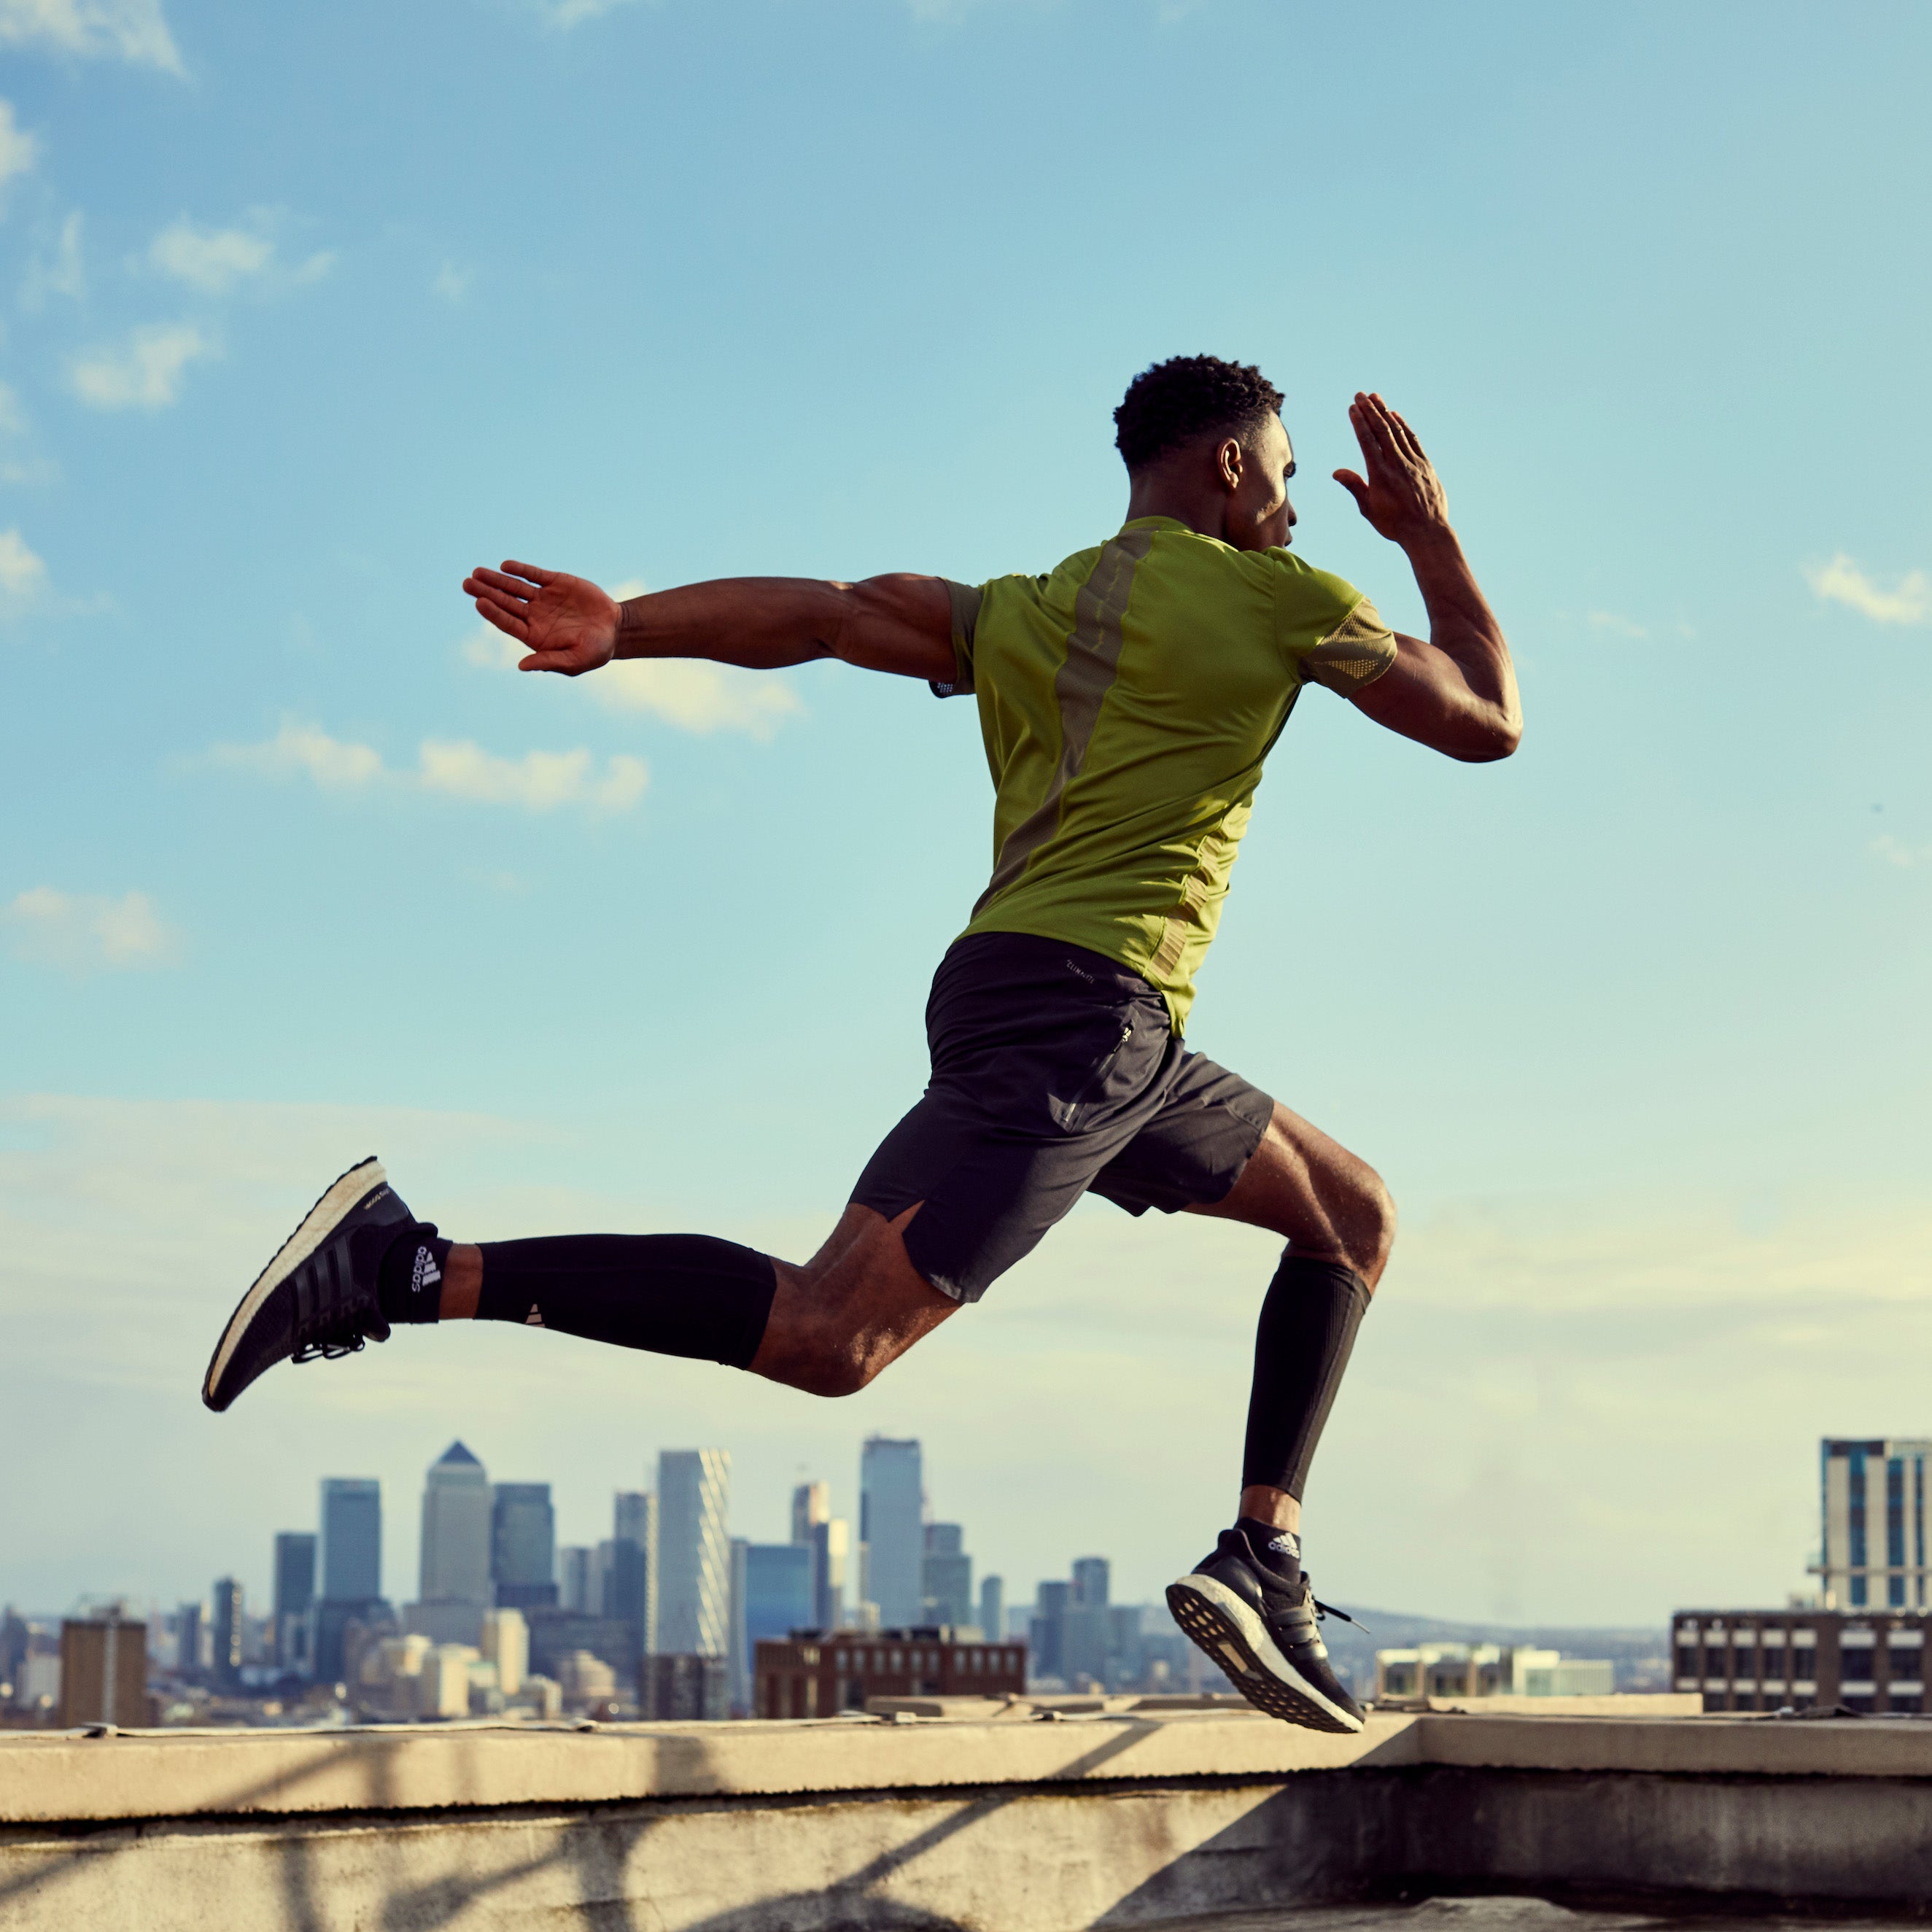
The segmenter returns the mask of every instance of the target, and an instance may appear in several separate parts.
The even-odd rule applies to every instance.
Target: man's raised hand
[[[1349,491],[1364,517],[1379,535],[1402,544],[1448,530],[1445,491],[1410,426],[1376,394],[1358,392],[1348,413],[1366,463],[1367,478],[1348,469],[1334,471],[1334,479]]]
[[[574,676],[606,664],[614,655],[621,616],[620,606],[590,580],[507,560],[500,571],[480,566],[464,580],[462,588],[486,621],[529,650],[518,666],[520,670],[546,670]]]

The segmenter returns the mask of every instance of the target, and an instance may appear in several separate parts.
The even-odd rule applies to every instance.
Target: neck
[[[1156,467],[1130,478],[1130,496],[1125,520],[1157,515],[1180,521],[1200,534],[1226,542],[1226,491]]]

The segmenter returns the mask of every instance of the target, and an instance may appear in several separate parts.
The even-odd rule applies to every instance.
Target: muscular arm
[[[950,598],[942,579],[906,573],[851,583],[794,578],[736,578],[704,582],[617,602],[590,580],[511,561],[500,571],[478,568],[463,584],[484,619],[529,650],[518,668],[578,676],[619,658],[695,657],[748,668],[772,669],[833,657],[865,668],[946,682],[955,675]]]
[[[1510,756],[1520,742],[1523,721],[1509,647],[1447,518],[1445,494],[1432,467],[1408,425],[1376,395],[1358,395],[1349,412],[1370,472],[1366,479],[1350,470],[1334,472],[1373,527],[1404,549],[1430,618],[1427,640],[1397,634],[1398,657],[1387,672],[1353,694],[1351,701],[1376,722],[1463,761],[1486,762]]]

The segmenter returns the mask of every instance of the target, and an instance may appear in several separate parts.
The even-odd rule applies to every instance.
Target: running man
[[[927,1010],[931,1083],[870,1160],[828,1240],[802,1264],[702,1234],[590,1235],[462,1244],[412,1216],[372,1158],[332,1185],[244,1297],[214,1352],[202,1398],[218,1411],[276,1362],[339,1358],[405,1323],[494,1319],[728,1365],[825,1396],[855,1393],[1019,1260],[1090,1190],[1130,1212],[1190,1210],[1267,1228],[1288,1244],[1262,1304],[1236,1521],[1168,1598],[1178,1623],[1262,1711],[1317,1730],[1358,1731],[1364,1714],[1330,1666],[1299,1545],[1300,1500],[1312,1457],[1394,1236],[1394,1205],[1376,1172],[1298,1114],[1182,1042],[1184,1027],[1264,762],[1306,683],[1324,686],[1382,726],[1460,760],[1495,760],[1516,748],[1521,718],[1510,652],[1448,520],[1444,490],[1412,430],[1377,394],[1358,394],[1349,412],[1366,472],[1335,472],[1374,530],[1405,551],[1428,612],[1428,640],[1393,634],[1360,591],[1290,553],[1294,461],[1276,390],[1253,368],[1193,356],[1154,365],[1134,380],[1114,418],[1131,493],[1123,527],[1042,576],[1006,575],[976,586],[908,573],[851,584],[763,578],[706,582],[616,602],[590,580],[515,562],[475,571],[462,586],[488,622],[528,649],[520,668],[581,676],[620,658],[692,657],[764,670],[826,658],[927,682],[939,697],[974,696],[996,794],[992,877],[936,972]]]

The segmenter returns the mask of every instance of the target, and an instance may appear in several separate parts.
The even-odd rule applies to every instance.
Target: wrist
[[[641,613],[634,608],[641,600],[618,601],[611,654],[613,658],[621,658],[637,654],[634,649],[627,649],[627,644],[634,644],[636,634],[640,626]]]
[[[1395,541],[1413,563],[1430,561],[1461,560],[1462,554],[1459,539],[1448,522],[1432,520],[1398,536]]]

